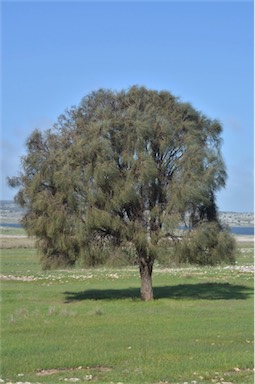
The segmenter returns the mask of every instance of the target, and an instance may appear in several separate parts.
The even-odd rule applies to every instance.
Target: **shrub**
[[[214,265],[225,262],[233,264],[235,261],[235,253],[236,243],[234,237],[226,230],[220,230],[218,222],[205,222],[183,236],[182,240],[177,243],[176,248],[176,256],[180,263],[189,263],[201,265]]]

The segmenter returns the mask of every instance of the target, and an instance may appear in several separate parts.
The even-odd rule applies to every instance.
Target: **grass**
[[[41,272],[35,249],[3,249],[1,255],[1,273],[6,277],[1,283],[2,298],[1,309],[1,377],[5,382],[18,383],[57,383],[74,382],[146,384],[175,383],[203,384],[224,382],[244,384],[253,383],[253,275],[248,268],[253,262],[253,243],[239,243],[237,267],[208,267],[202,268],[190,267],[175,269],[155,268],[153,279],[155,301],[146,303],[139,300],[139,276],[136,268],[111,269],[107,268],[62,270],[51,272]]]
[[[26,234],[26,232],[24,228],[20,227],[16,227],[0,226],[0,234],[3,235],[21,236],[25,236]]]

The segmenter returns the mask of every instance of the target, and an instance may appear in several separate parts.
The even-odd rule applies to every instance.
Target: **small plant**
[[[49,307],[48,311],[49,315],[56,315],[56,309],[53,305],[53,307]]]
[[[95,315],[99,316],[103,315],[103,311],[101,309],[97,308],[95,311]]]

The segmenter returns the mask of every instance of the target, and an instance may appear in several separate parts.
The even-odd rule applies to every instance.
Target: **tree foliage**
[[[232,259],[232,246],[226,249],[224,242],[234,243],[226,233],[222,239],[222,229],[218,222],[215,194],[219,189],[225,186],[226,172],[221,153],[221,137],[222,127],[218,121],[209,119],[190,105],[181,101],[166,91],[158,92],[135,86],[126,91],[116,92],[101,89],[86,96],[77,107],[73,107],[60,116],[53,128],[45,132],[35,130],[27,140],[27,155],[22,158],[22,172],[20,176],[9,180],[10,185],[20,188],[15,200],[27,210],[22,222],[30,235],[36,236],[44,268],[61,265],[72,265],[79,259],[87,259],[93,264],[98,262],[99,249],[108,250],[112,246],[119,247],[123,244],[133,244],[141,276],[141,297],[146,300],[153,298],[151,276],[159,242],[165,237],[171,238],[178,252],[189,262],[213,264],[227,258]],[[181,221],[192,231],[187,231],[184,240],[179,240],[176,230]]]

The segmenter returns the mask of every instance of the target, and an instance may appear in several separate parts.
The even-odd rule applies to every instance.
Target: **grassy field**
[[[3,235],[12,235],[17,236],[22,235],[26,235],[26,232],[24,228],[18,227],[13,227],[5,226],[7,227],[0,226],[0,234]]]
[[[235,383],[244,384],[253,383],[253,274],[250,269],[253,262],[253,243],[239,243],[237,265],[233,267],[196,268],[192,267],[173,269],[155,268],[153,279],[155,301],[146,303],[139,300],[139,276],[136,268],[111,269],[107,268],[61,270],[52,272],[42,272],[38,263],[38,258],[34,248],[6,247],[1,252],[1,383],[61,383],[72,382],[149,384],[178,383],[200,384],[205,383]]]

